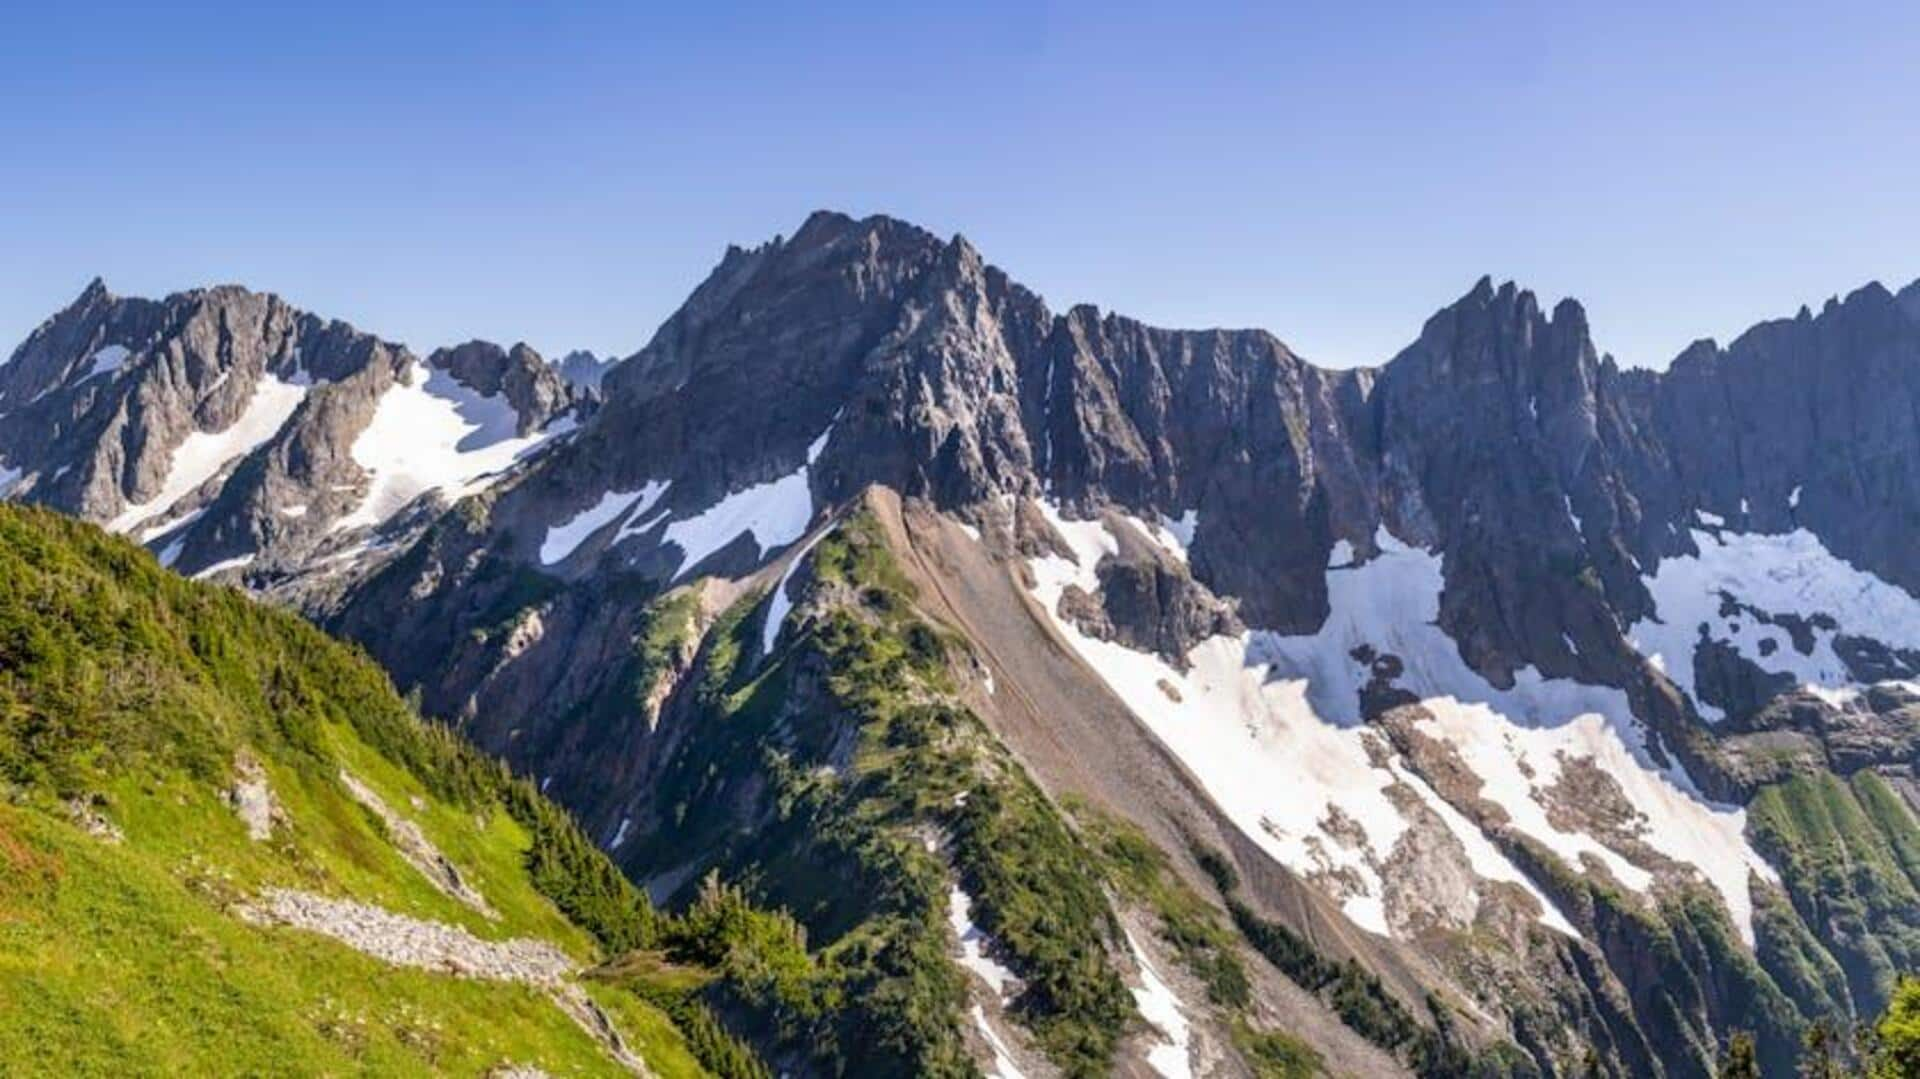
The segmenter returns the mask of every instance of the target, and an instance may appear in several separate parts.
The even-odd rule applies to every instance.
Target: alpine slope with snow
[[[1704,643],[1728,650],[1786,691],[1808,692],[1837,707],[1858,698],[1864,682],[1873,682],[1878,672],[1858,670],[1846,657],[1847,642],[1873,641],[1895,654],[1920,654],[1920,602],[1912,594],[1854,566],[1830,552],[1815,535],[1803,529],[1777,534],[1731,532],[1719,527],[1691,533],[1698,554],[1664,558],[1645,579],[1654,603],[1654,611],[1627,631],[1636,646],[1689,696],[1705,718],[1723,721],[1727,709],[1698,685],[1692,655]]]
[[[269,580],[294,574],[323,556],[342,571],[370,546],[365,540],[425,495],[444,506],[476,492],[576,425],[581,409],[560,376],[522,346],[510,351],[476,341],[417,360],[406,349],[298,311],[277,298],[228,286],[179,294],[160,301],[116,298],[96,281],[74,304],[42,325],[0,370],[0,460],[8,461],[8,494],[79,514],[148,544],[170,564],[199,575],[252,566]]]
[[[1773,874],[1743,839],[1744,813],[1706,801],[1679,770],[1654,766],[1622,692],[1524,673],[1511,690],[1497,690],[1469,668],[1434,623],[1442,581],[1437,560],[1380,532],[1373,560],[1328,569],[1331,612],[1320,632],[1308,637],[1255,632],[1202,640],[1177,668],[1165,659],[1089,635],[1059,613],[1064,590],[1098,591],[1097,567],[1117,549],[1103,522],[1070,522],[1042,503],[1044,517],[1071,550],[1031,561],[1035,597],[1082,658],[1181,759],[1226,811],[1277,860],[1324,887],[1356,924],[1375,933],[1418,935],[1435,915],[1454,915],[1468,929],[1487,883],[1515,884],[1527,893],[1539,921],[1563,933],[1578,932],[1497,846],[1509,828],[1544,846],[1576,873],[1587,865],[1634,892],[1645,892],[1662,866],[1697,872],[1716,889],[1745,940],[1752,942],[1748,873]],[[1431,743],[1424,754],[1403,755],[1360,715],[1363,688],[1389,656],[1399,671],[1392,684],[1415,698],[1403,705],[1407,735]],[[1617,783],[1628,815],[1627,827],[1581,828],[1556,803],[1588,796],[1563,790],[1562,773],[1573,768],[1605,773]],[[1413,872],[1396,854],[1412,829],[1439,826],[1473,872],[1438,878]],[[1455,813],[1431,783],[1469,783],[1473,809],[1486,805],[1503,826],[1489,834]],[[1437,751],[1466,768],[1466,775],[1420,776],[1425,757]],[[1436,891],[1454,883],[1466,886],[1458,896]]]

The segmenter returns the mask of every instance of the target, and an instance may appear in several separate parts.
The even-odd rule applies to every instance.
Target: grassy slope
[[[1750,826],[1756,845],[1780,871],[1784,885],[1803,918],[1820,933],[1845,970],[1859,1011],[1869,1015],[1884,1005],[1899,972],[1920,967],[1920,824],[1879,776],[1863,771],[1846,780],[1828,773],[1799,776],[1763,789],[1750,806]],[[1818,969],[1791,974],[1808,984],[1821,981]]]
[[[228,904],[271,884],[327,893],[461,925],[483,938],[540,936],[587,963],[640,912],[568,836],[569,822],[499,770],[414,721],[371,664],[292,617],[163,572],[137,548],[51,514],[0,505],[0,866],[0,1069],[88,1074],[403,1073],[431,1070],[475,1074],[505,1061],[538,1065],[555,1074],[615,1074],[611,1059],[545,998],[527,988],[393,969],[315,934],[248,926],[227,913]],[[420,826],[502,915],[490,921],[437,891],[388,845],[381,825],[347,795],[335,776],[345,766]],[[657,1074],[688,1077],[702,1072],[662,1013],[632,996],[594,989]],[[242,745],[263,762],[289,825],[256,844],[220,796]],[[125,832],[125,842],[107,843],[74,824],[67,801],[84,799]],[[562,915],[554,900],[573,909],[592,934]],[[544,858],[528,859],[539,830]]]

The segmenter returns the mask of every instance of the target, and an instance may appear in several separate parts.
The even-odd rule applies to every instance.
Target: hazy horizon
[[[750,246],[794,230],[813,208],[896,215],[944,236],[958,232],[1057,309],[1086,302],[1158,325],[1261,327],[1321,365],[1380,364],[1412,340],[1425,319],[1485,275],[1586,306],[1597,346],[1627,364],[1662,367],[1697,337],[1719,339],[1877,280],[1895,290],[1920,276],[1920,158],[1900,109],[1917,10],[1822,11],[1819,21],[1743,10],[1535,12],[1497,5],[1357,16],[1209,7],[1174,14],[1061,4],[905,12],[868,4],[816,11],[642,12],[607,5],[541,12],[491,7],[395,10],[345,3],[320,15],[217,7],[25,12],[0,53],[0,139],[13,150],[0,195],[16,212],[0,262],[0,348],[7,352],[97,275],[123,296],[238,282],[423,351],[475,337],[624,356],[640,347],[733,242]]]

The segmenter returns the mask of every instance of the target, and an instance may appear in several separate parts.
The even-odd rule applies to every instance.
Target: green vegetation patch
[[[699,850],[738,887],[706,883],[690,908],[662,927],[669,956],[718,972],[701,997],[751,1041],[830,1073],[872,1075],[977,1075],[962,1033],[968,984],[948,952],[949,860],[975,901],[975,915],[1027,986],[1012,1008],[1050,1058],[1071,1076],[1103,1075],[1136,1013],[1108,957],[1119,932],[1090,853],[1050,803],[955,697],[949,659],[959,644],[917,614],[910,585],[886,548],[878,522],[863,513],[843,523],[814,547],[809,567],[814,590],[803,625],[773,657],[759,657],[758,595],[737,602],[706,633],[690,688],[699,712],[655,788],[660,825],[635,836],[637,865],[679,867]]]
[[[317,934],[252,926],[232,911],[268,886],[324,893],[459,926],[483,938],[532,937],[550,941],[580,960],[647,943],[659,932],[652,910],[561,809],[445,728],[420,722],[372,662],[291,615],[168,573],[133,544],[42,510],[0,505],[0,729],[0,1018],[0,1070],[69,1074],[480,1073],[503,1063],[533,1064],[557,1074],[618,1074],[616,1062],[539,990],[390,967]],[[350,795],[339,775],[345,769],[424,833],[494,911],[490,918],[442,892],[395,850],[384,822]],[[602,1000],[661,1075],[703,1074],[670,1015],[645,998]],[[258,763],[281,813],[270,839],[255,841],[224,797],[242,754]],[[77,806],[118,836],[95,835],[76,821]]]
[[[1862,770],[1847,781],[1826,772],[1800,775],[1762,789],[1749,806],[1749,827],[1756,848],[1776,867],[1796,910],[1838,960],[1847,977],[1856,1007],[1866,1013],[1879,1009],[1889,997],[1899,972],[1920,968],[1920,831],[1912,814],[1878,776]],[[1790,976],[1791,980],[1810,981],[1819,974],[1812,971]]]
[[[1184,966],[1206,987],[1211,1002],[1229,1010],[1243,1010],[1252,1004],[1252,987],[1237,950],[1237,939],[1213,908],[1181,882],[1169,864],[1167,855],[1135,826],[1080,802],[1071,807],[1092,847],[1102,856],[1108,877],[1122,896],[1147,908],[1158,917],[1160,936],[1172,947]]]

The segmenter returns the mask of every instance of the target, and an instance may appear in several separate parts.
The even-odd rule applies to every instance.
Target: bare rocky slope
[[[404,510],[471,491],[572,427],[577,392],[531,349],[473,342],[417,359],[406,348],[296,310],[277,298],[228,285],[151,300],[113,297],[97,279],[74,303],[37,329],[0,370],[0,488],[13,497],[45,504],[131,534],[181,572],[251,574],[273,579],[315,564],[354,563],[373,545],[369,533],[410,520]]]
[[[1920,791],[1913,778],[1920,702],[1920,286],[1865,289],[1719,345],[1699,342],[1662,373],[1622,369],[1595,349],[1581,308],[1482,280],[1378,368],[1321,370],[1263,331],[1163,331],[1083,306],[1056,313],[971,248],[894,220],[819,213],[791,237],[728,254],[646,347],[587,383],[567,380],[526,350],[464,345],[427,360],[235,289],[147,303],[90,291],[0,367],[0,456],[18,496],[125,525],[185,569],[226,569],[364,645],[428,709],[540,779],[662,903],[684,902],[710,869],[795,912],[818,947],[858,940],[915,907],[822,891],[821,866],[873,877],[881,819],[942,845],[960,821],[893,800],[929,777],[875,771],[900,716],[852,691],[875,658],[823,633],[836,610],[923,660],[908,698],[973,717],[1052,807],[1000,821],[1095,841],[1108,826],[1140,833],[1165,860],[1165,887],[1128,893],[1124,873],[1049,880],[1062,895],[1106,894],[1054,943],[1142,988],[1128,924],[1175,945],[1193,935],[1142,895],[1191,897],[1254,983],[1253,1006],[1207,982],[1205,953],[1160,954],[1188,1040],[1076,1042],[1105,1004],[1030,992],[989,1008],[967,1052],[991,1070],[1258,1068],[1260,1031],[1295,1031],[1336,1071],[1453,1073],[1706,1075],[1731,1031],[1752,1030],[1770,1073],[1785,1074],[1805,1025],[1872,1014],[1901,970],[1920,966]],[[1054,969],[987,857],[957,865],[1014,975],[1032,982]],[[382,411],[445,417],[429,469],[398,466]],[[281,385],[298,388],[285,418],[247,440],[230,433]],[[867,553],[823,580],[822,549],[845,562],[850,527]],[[184,460],[204,481],[170,502]],[[831,798],[798,777],[841,776]]]

